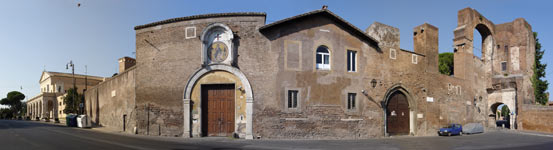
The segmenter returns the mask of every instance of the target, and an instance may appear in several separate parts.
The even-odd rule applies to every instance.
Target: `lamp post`
[[[72,61],[72,59],[70,62],[66,64],[66,70],[69,69],[70,66],[72,69],[73,85],[73,89],[74,91],[72,97],[73,95],[73,100],[75,101],[77,96],[76,95],[77,90],[76,89],[76,81],[74,71],[74,65]]]

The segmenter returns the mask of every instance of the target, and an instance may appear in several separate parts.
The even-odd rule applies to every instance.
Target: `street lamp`
[[[77,98],[76,93],[77,92],[76,85],[76,81],[74,71],[74,65],[71,59],[70,62],[66,64],[66,70],[69,69],[70,66],[72,69],[73,85],[73,91],[74,89],[73,96],[73,100],[76,100],[76,96]]]

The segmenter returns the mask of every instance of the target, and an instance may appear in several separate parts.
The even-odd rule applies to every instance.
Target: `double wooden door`
[[[202,125],[202,133],[206,136],[231,136],[234,131],[235,119],[234,120],[235,115],[234,111],[235,105],[235,96],[234,84],[215,84],[211,85],[202,85]]]
[[[388,101],[386,112],[387,113],[386,117],[387,121],[387,132],[391,135],[404,135],[409,134],[409,122],[410,118],[409,105],[406,96],[401,93],[397,92],[392,95]]]

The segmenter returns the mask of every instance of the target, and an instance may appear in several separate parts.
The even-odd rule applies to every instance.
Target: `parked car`
[[[471,134],[482,133],[484,132],[484,128],[482,124],[483,123],[468,123],[463,126],[462,133],[465,134]]]
[[[452,135],[461,135],[462,133],[462,126],[459,124],[451,124],[446,127],[440,128],[439,132],[438,130],[438,135],[442,136],[443,135],[451,136]]]

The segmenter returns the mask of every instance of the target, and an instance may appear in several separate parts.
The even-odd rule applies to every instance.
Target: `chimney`
[[[119,59],[119,74],[120,74],[128,69],[132,67],[136,64],[136,60],[134,58],[128,57],[124,57]]]

